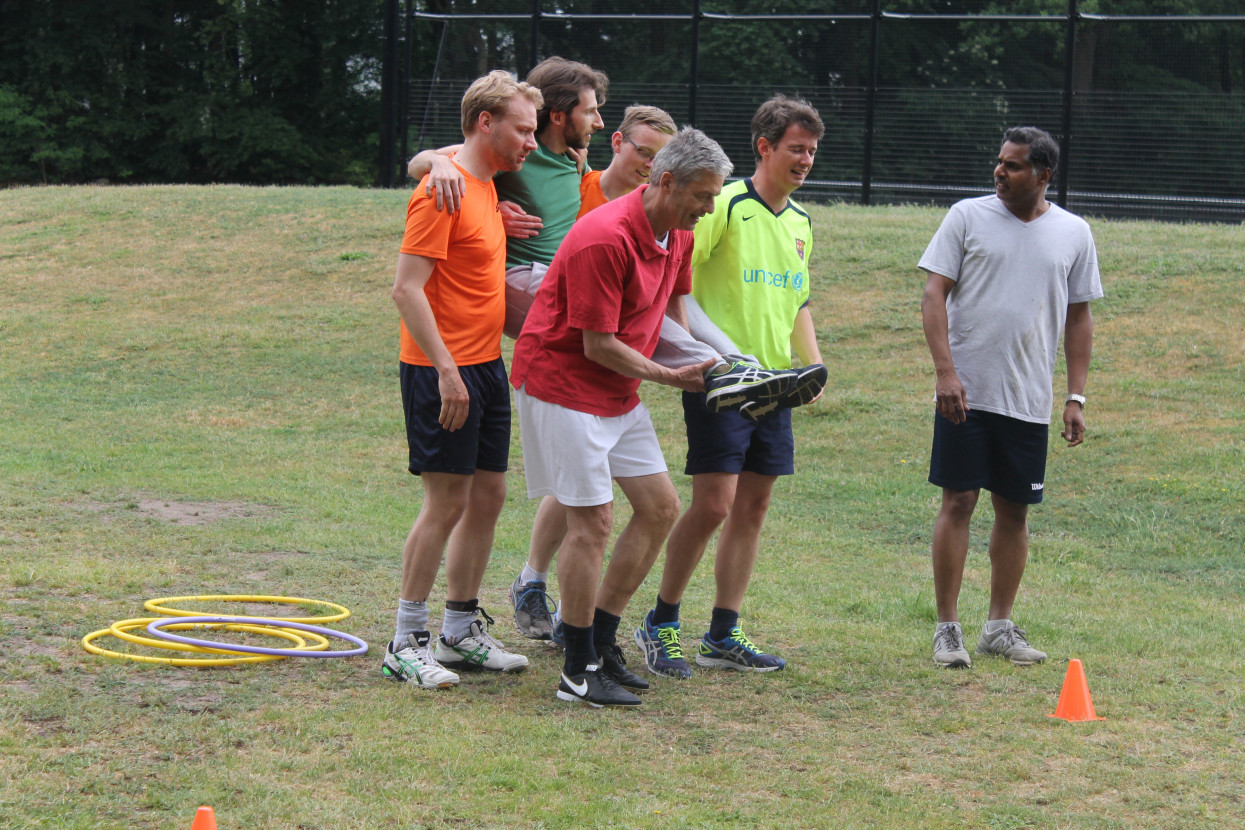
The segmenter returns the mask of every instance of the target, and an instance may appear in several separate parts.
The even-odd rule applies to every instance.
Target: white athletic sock
[[[467,635],[471,625],[476,620],[476,611],[454,611],[446,608],[442,626],[442,636],[446,643],[453,645],[460,641]]]
[[[525,564],[519,578],[521,584],[525,584],[534,582],[548,583],[548,572],[539,572],[533,569],[530,564]]]
[[[410,601],[399,599],[396,622],[395,637],[393,643],[396,650],[407,646],[407,635],[419,631],[426,631],[429,617],[429,613],[426,601]]]
[[[983,629],[986,634],[991,635],[995,634],[1012,626],[1010,619],[1003,619],[1001,620],[988,620]]]

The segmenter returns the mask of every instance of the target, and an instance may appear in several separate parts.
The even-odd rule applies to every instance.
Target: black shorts
[[[425,472],[471,474],[477,471],[506,472],[510,442],[511,410],[508,378],[502,358],[487,363],[459,367],[459,372],[469,394],[469,415],[464,425],[451,433],[438,422],[441,406],[437,369],[400,362],[400,381],[409,450],[409,471],[417,475]]]
[[[684,392],[682,398],[688,443],[686,474],[691,475],[706,473],[734,473],[748,472],[770,476],[790,475],[794,473],[794,441],[790,409],[782,409],[757,421],[751,421],[734,411],[712,413],[706,408],[706,394]]]
[[[963,491],[985,489],[1007,500],[1022,504],[1036,504],[1042,502],[1049,428],[1047,424],[1033,423],[990,412],[970,409],[963,424],[956,425],[936,412],[929,478],[931,483],[944,488]]]

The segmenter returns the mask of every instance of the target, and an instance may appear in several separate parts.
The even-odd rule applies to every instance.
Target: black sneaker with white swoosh
[[[641,704],[641,699],[621,687],[595,664],[589,664],[583,672],[568,676],[564,671],[561,675],[557,695],[558,699],[570,702],[581,702],[593,708],[637,706]]]

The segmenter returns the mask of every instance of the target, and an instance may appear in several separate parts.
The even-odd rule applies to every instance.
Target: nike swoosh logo
[[[570,691],[577,696],[581,697],[587,694],[588,688],[586,681],[581,681],[578,685],[572,682],[563,673],[563,680],[567,685]]]
[[[749,216],[744,216],[742,217],[742,221],[748,221],[752,218],[754,218],[754,214]]]

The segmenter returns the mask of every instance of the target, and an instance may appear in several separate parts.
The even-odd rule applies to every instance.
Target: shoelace
[[[963,649],[963,644],[962,631],[956,626],[949,625],[938,632],[939,639],[943,641],[949,651],[957,651]]]
[[[683,654],[679,638],[678,630],[671,626],[663,626],[656,629],[657,636],[669,658],[674,659],[683,659]]]
[[[534,616],[542,616],[546,618],[551,618],[550,601],[546,591],[539,588],[528,587],[520,594],[517,605],[527,611]]]
[[[738,626],[732,629],[729,639],[733,639],[750,652],[754,654],[760,653],[760,651],[748,638]]]

